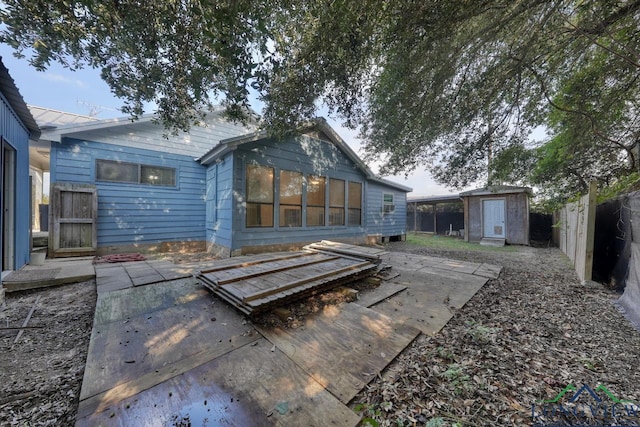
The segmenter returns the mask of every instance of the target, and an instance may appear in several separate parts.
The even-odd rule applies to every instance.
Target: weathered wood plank
[[[212,306],[210,297],[205,296],[186,303],[160,310],[129,317],[123,321],[95,325],[92,334],[87,359],[81,399],[85,399],[146,374],[164,366],[205,350],[212,340],[218,340],[220,346],[232,349],[245,342],[252,329],[243,322],[243,318],[232,310],[221,305]],[[118,300],[114,298],[110,303],[118,305]]]
[[[335,396],[347,404],[358,392],[419,335],[420,331],[410,326],[397,324],[389,317],[355,304],[346,304],[339,307],[327,306],[322,312],[308,317],[303,328],[293,329],[276,329],[259,328],[260,332]]]
[[[310,252],[295,252],[295,253],[275,255],[273,254],[261,254],[253,256],[238,257],[228,260],[217,261],[215,267],[205,269],[200,272],[201,274],[211,273],[234,268],[243,267],[276,261],[308,256],[314,254]]]
[[[318,280],[337,275],[341,273],[357,269],[361,267],[369,266],[367,265],[371,264],[368,261],[341,268],[336,270],[332,270],[312,276],[307,276],[301,279],[286,283],[271,289],[252,293],[243,298],[244,302],[248,302],[254,300],[262,298],[287,290],[294,288],[312,281]]]
[[[370,307],[406,289],[408,287],[403,284],[391,282],[382,282],[378,288],[363,292],[360,293],[357,300],[355,303],[364,307]]]
[[[361,418],[340,402],[280,351],[270,351],[271,344],[262,339],[224,355],[117,403],[105,406],[103,412],[96,412],[78,419],[76,426],[109,425],[131,425],[142,426],[173,425],[188,421],[192,425],[226,425],[247,426],[251,425],[300,426],[320,427],[329,425],[344,426],[356,426]]]

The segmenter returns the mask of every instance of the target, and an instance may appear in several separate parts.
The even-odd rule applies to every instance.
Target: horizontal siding
[[[232,248],[233,224],[233,217],[232,210],[234,205],[233,200],[232,178],[233,172],[233,155],[229,154],[224,158],[222,162],[210,165],[207,171],[207,186],[206,237],[208,243],[227,248]]]
[[[366,206],[366,226],[368,235],[379,235],[384,237],[401,235],[406,233],[406,193],[373,181],[369,181],[367,185]],[[392,213],[383,214],[383,193],[394,194],[394,199],[395,211]]]
[[[217,114],[208,119],[206,126],[193,126],[189,132],[176,135],[163,136],[164,130],[161,124],[150,122],[134,122],[130,124],[79,133],[73,136],[88,140],[98,141],[122,147],[124,152],[129,148],[134,148],[182,155],[194,158],[200,157],[216,145],[222,140],[254,132],[255,128],[233,123],[222,118]]]
[[[96,184],[98,191],[98,246],[144,244],[172,241],[203,241],[205,237],[205,168],[194,161],[192,157],[119,146],[104,143],[65,138],[61,144],[52,144],[52,181]],[[95,168],[96,159],[115,160],[152,165],[176,168],[176,187],[169,187],[96,181]]]
[[[0,92],[0,135],[15,151],[16,168],[14,226],[15,233],[13,237],[14,261],[12,269],[19,269],[28,262],[29,258],[30,201],[29,174],[29,132],[10,105],[6,98]],[[3,237],[4,233],[0,232],[0,259],[2,259]],[[0,224],[5,208],[0,201]]]
[[[308,137],[280,141],[264,141],[242,145],[235,153],[234,179],[233,184],[236,194],[244,195],[246,190],[245,173],[246,164],[254,163],[275,167],[277,177],[280,170],[298,171],[306,175],[311,174],[362,183],[364,194],[365,185],[365,176],[348,157],[332,143]],[[233,250],[246,246],[254,246],[314,241],[323,239],[358,238],[365,236],[365,228],[361,226],[287,227],[278,227],[279,211],[276,189],[275,212],[275,226],[271,228],[246,228],[244,200],[234,200],[233,220],[236,225],[233,237]],[[328,190],[326,194],[328,208]],[[303,219],[305,214],[303,201]]]

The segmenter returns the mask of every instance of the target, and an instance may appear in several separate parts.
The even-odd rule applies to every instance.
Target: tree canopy
[[[583,190],[589,180],[613,181],[639,168],[640,127],[638,109],[640,98],[640,0],[545,1],[541,0],[427,0],[379,1],[321,0],[225,1],[173,0],[146,2],[132,0],[28,1],[8,0],[0,13],[4,26],[0,38],[42,70],[54,60],[71,67],[88,66],[99,68],[114,94],[125,100],[124,112],[139,116],[145,102],[157,102],[160,118],[170,129],[186,129],[220,98],[233,118],[245,118],[252,90],[264,104],[263,123],[275,131],[290,129],[315,116],[321,104],[362,134],[367,160],[382,160],[384,173],[405,173],[428,166],[438,181],[456,189],[480,180],[540,185],[551,195]],[[541,143],[529,141],[531,130],[544,125],[550,137]]]

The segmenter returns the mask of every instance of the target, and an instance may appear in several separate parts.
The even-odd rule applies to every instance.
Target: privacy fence
[[[624,292],[617,303],[631,321],[640,327],[640,191],[625,194],[595,206],[595,188],[591,187],[589,194],[574,203],[569,204],[554,215],[554,241],[573,261],[579,276],[583,281],[591,279],[606,284],[613,289]]]

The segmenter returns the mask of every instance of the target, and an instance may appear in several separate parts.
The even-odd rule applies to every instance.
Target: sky
[[[26,58],[22,59],[15,58],[10,47],[3,44],[0,48],[0,55],[4,64],[8,69],[24,99],[27,104],[77,114],[89,115],[93,112],[97,112],[96,117],[102,119],[120,117],[125,115],[118,110],[123,104],[119,99],[113,96],[107,84],[101,79],[99,70],[91,69],[85,69],[74,71],[69,70],[57,64],[52,64],[46,72],[40,72],[29,66]],[[408,176],[385,176],[385,178],[412,188],[413,192],[409,193],[409,197],[431,196],[453,194],[457,192],[436,183],[432,178],[428,170],[423,169],[415,171]],[[361,140],[357,138],[357,131],[342,127],[339,121],[329,117],[325,117],[329,123],[349,146],[361,156]],[[368,165],[376,174],[379,168],[374,164]]]

